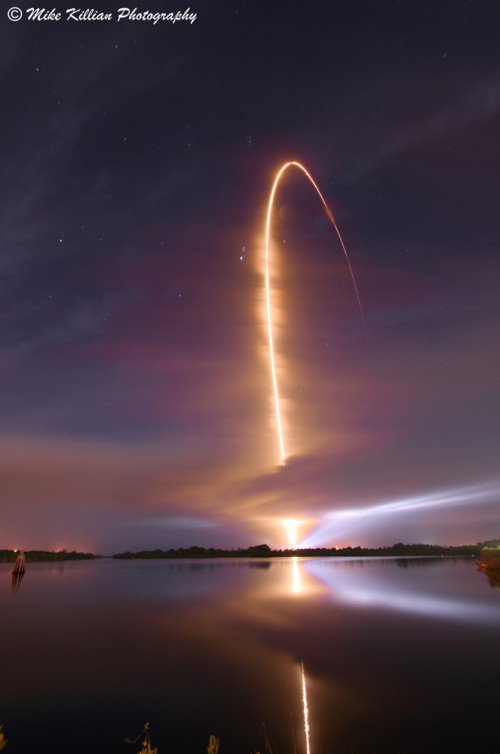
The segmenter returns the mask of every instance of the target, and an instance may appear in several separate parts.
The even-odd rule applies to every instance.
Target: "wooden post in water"
[[[24,550],[22,549],[18,551],[18,553],[14,568],[12,573],[15,575],[19,575],[24,574],[25,570],[25,557]]]

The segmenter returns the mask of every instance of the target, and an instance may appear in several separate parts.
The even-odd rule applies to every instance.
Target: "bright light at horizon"
[[[292,548],[295,548],[297,543],[297,530],[299,523],[296,519],[286,519],[283,523],[287,531],[288,538],[289,544]]]

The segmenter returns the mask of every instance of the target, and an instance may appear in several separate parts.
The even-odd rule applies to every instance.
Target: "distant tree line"
[[[181,548],[165,550],[158,549],[134,552],[127,551],[113,555],[114,559],[138,559],[185,558],[217,558],[260,557],[270,557],[277,556],[278,551],[273,551],[268,545],[264,544],[242,549],[243,548],[234,549],[206,548],[198,546],[192,546],[188,548]]]
[[[266,543],[244,548],[230,549],[195,546],[181,548],[145,550],[134,552],[127,551],[112,555],[116,559],[182,559],[239,558],[269,558],[314,557],[435,557],[445,556],[452,557],[476,557],[485,562],[500,561],[500,538],[475,544],[447,546],[432,544],[405,544],[400,542],[390,546],[374,548],[367,548],[358,546],[338,548],[333,547],[285,549],[272,550]],[[101,556],[91,553],[63,550],[58,551],[30,550],[25,551],[26,562],[58,562],[95,559]],[[0,562],[16,562],[17,550],[0,550]]]
[[[56,552],[52,551],[34,550],[29,550],[25,551],[25,558],[26,562],[56,562],[94,559],[100,556],[89,553],[82,553],[74,551],[69,552],[64,549]],[[15,562],[18,552],[14,550],[0,550],[0,562]]]
[[[334,548],[305,548],[272,550],[267,544],[262,544],[245,548],[232,549],[208,548],[197,546],[165,550],[160,549],[132,552],[126,551],[112,556],[117,559],[189,559],[202,558],[206,559],[215,558],[251,558],[310,557],[417,557],[421,556],[432,557],[446,556],[451,557],[480,557],[482,549],[496,542],[500,548],[500,540],[492,540],[488,543],[484,542],[469,545],[444,546],[433,544],[409,544],[397,543],[391,546],[375,548],[352,547]]]

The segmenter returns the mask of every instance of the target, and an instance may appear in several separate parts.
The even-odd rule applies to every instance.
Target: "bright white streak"
[[[305,676],[304,665],[302,662],[301,667],[302,691],[303,710],[304,722],[304,727],[306,743],[306,750],[307,754],[310,754],[310,735],[309,714],[307,698],[306,680]]]
[[[281,464],[286,465],[286,455],[281,418],[280,405],[274,350],[270,290],[269,252],[270,228],[275,195],[283,173],[290,167],[296,167],[304,173],[315,189],[335,230],[345,256],[351,277],[363,323],[366,338],[366,331],[362,306],[354,276],[345,245],[332,213],[327,204],[318,186],[310,174],[303,165],[295,161],[291,161],[284,164],[277,173],[270,194],[267,213],[265,239],[265,280],[267,324],[272,379],[277,427]]]
[[[354,518],[374,515],[387,514],[443,506],[457,506],[471,503],[491,500],[499,491],[498,484],[485,484],[420,495],[389,503],[378,504],[361,509],[350,509],[329,514],[326,518],[333,519]]]
[[[286,519],[284,522],[287,532],[290,546],[295,549],[297,542],[297,532],[298,522],[293,519]]]
[[[325,522],[300,543],[300,547],[313,547],[328,541],[332,530],[338,533],[341,522],[361,520],[361,522],[382,516],[443,507],[454,507],[485,503],[496,503],[500,492],[500,481],[494,481],[486,483],[439,491],[402,499],[387,503],[381,503],[361,508],[357,508],[335,511],[324,514]]]

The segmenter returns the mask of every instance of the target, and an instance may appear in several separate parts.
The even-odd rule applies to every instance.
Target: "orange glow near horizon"
[[[299,523],[296,519],[286,519],[283,523],[287,531],[289,544],[293,548],[295,548],[297,543],[297,530]]]
[[[269,347],[269,355],[273,389],[277,431],[281,466],[286,464],[286,454],[280,406],[280,402],[273,337],[273,327],[271,309],[271,292],[269,264],[270,229],[275,195],[282,176],[288,168],[295,167],[302,171],[311,183],[320,198],[328,217],[334,228],[346,259],[362,319],[366,337],[363,311],[356,283],[345,245],[332,213],[327,204],[318,186],[308,171],[300,162],[291,161],[282,165],[275,177],[270,194],[267,211],[265,231],[265,291],[267,328]]]

